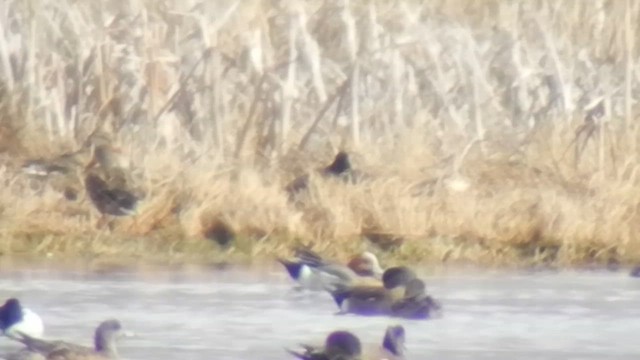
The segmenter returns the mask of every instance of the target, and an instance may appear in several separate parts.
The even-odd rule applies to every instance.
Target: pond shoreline
[[[207,275],[228,272],[235,272],[263,274],[280,270],[281,266],[276,260],[276,255],[265,255],[250,257],[245,254],[237,254],[230,250],[226,260],[224,254],[218,253],[206,260],[199,254],[184,254],[172,257],[158,255],[152,256],[135,257],[130,254],[92,254],[88,257],[86,254],[73,256],[69,254],[3,254],[0,258],[0,271],[4,274],[31,272],[38,273],[64,274],[68,273],[104,276],[124,275],[147,278],[181,276],[188,278],[196,278]],[[569,266],[548,265],[544,266],[530,266],[507,264],[494,264],[490,266],[469,262],[436,263],[411,261],[403,262],[383,255],[383,265],[390,266],[404,264],[421,269],[421,272],[431,275],[460,274],[519,272],[528,273],[550,273],[570,271],[603,272],[629,272],[631,265],[582,264]]]

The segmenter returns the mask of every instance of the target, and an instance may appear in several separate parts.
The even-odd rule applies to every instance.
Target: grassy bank
[[[458,263],[507,266],[608,264],[640,261],[640,204],[638,98],[638,2],[476,1],[472,0],[412,1],[351,1],[347,7],[321,1],[131,1],[9,0],[0,4],[0,180],[0,245],[4,257],[129,259],[153,263],[202,263],[267,261],[275,255],[287,255],[295,244],[312,244],[317,251],[341,258],[367,247],[389,262]],[[24,162],[39,158],[50,160],[68,152],[86,148],[88,139],[98,132],[118,154],[117,166],[142,197],[136,216],[114,219],[106,226],[98,226],[98,214],[82,189],[80,169],[64,176],[32,177],[20,170]],[[339,149],[350,153],[353,167],[368,176],[354,185],[314,175],[313,170],[329,163]],[[308,191],[291,202],[284,188],[293,178],[312,171]],[[233,238],[227,247],[215,243],[221,231]],[[65,196],[70,186],[78,197]]]

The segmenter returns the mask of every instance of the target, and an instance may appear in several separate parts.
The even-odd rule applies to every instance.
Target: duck
[[[0,328],[5,336],[15,339],[18,333],[22,333],[34,338],[39,338],[43,336],[44,330],[43,322],[39,315],[27,308],[24,308],[18,299],[14,298],[9,298],[0,309]]]
[[[398,301],[406,297],[406,285],[412,280],[416,278],[416,274],[409,268],[404,266],[397,266],[385,270],[382,277],[382,286],[370,285],[348,285],[339,283],[335,284],[333,288],[327,288],[339,309],[338,315],[351,314],[369,316],[391,315],[391,306]]]
[[[325,178],[332,178],[341,179],[348,181],[353,170],[350,162],[348,153],[344,151],[339,151],[335,156],[331,163],[317,172]],[[285,191],[289,194],[290,198],[294,197],[298,193],[308,188],[310,178],[310,174],[307,173],[296,178],[285,187]]]
[[[111,186],[97,174],[89,173],[85,178],[85,187],[90,199],[99,212],[105,215],[119,216],[135,215],[138,199],[133,193],[125,189]]]
[[[396,301],[390,306],[390,315],[394,317],[417,320],[422,319],[427,319],[441,316],[442,305],[426,293],[426,286],[423,280],[416,278],[408,282],[405,287],[405,294],[403,298]]]
[[[285,267],[290,277],[297,283],[299,289],[318,290],[326,290],[327,286],[337,283],[351,284],[353,283],[380,280],[382,276],[383,271],[376,256],[373,253],[366,251],[357,255],[350,260],[346,266],[335,262],[330,262],[324,259],[318,254],[307,248],[299,248],[295,250],[296,260],[288,260],[281,258],[276,259]]]
[[[323,347],[317,347],[305,344],[300,345],[304,350],[304,352],[299,352],[287,349],[287,352],[292,355],[297,359],[306,360],[353,360],[360,359],[362,352],[362,346],[359,338],[351,332],[343,330],[338,330],[329,334],[326,339]]]
[[[405,347],[405,328],[401,325],[391,325],[386,328],[382,343],[378,347],[368,351],[364,349],[359,338],[351,332],[344,330],[334,331],[327,336],[324,346],[320,347],[316,347],[311,345],[302,344],[303,351],[299,352],[287,349],[288,353],[301,360],[399,360],[404,359]]]
[[[17,340],[25,345],[30,352],[34,352],[42,355],[48,360],[93,360],[118,359],[118,354],[116,346],[116,341],[122,330],[122,326],[119,320],[115,319],[109,319],[100,323],[95,331],[94,338],[94,347],[88,347],[59,340],[46,340],[35,338],[23,333],[19,333]]]

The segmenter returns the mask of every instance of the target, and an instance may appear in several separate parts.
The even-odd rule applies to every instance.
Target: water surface
[[[273,271],[260,274],[245,272],[220,272],[190,277],[181,276],[171,280],[142,279],[126,275],[113,276],[109,278],[68,273],[62,275],[40,272],[5,274],[0,277],[0,297],[17,296],[28,307],[40,314],[44,321],[46,336],[90,344],[95,326],[105,318],[118,317],[127,329],[136,333],[137,337],[124,339],[119,343],[121,357],[128,359],[288,359],[282,348],[302,342],[321,342],[327,333],[337,328],[353,330],[366,344],[378,344],[387,324],[402,323],[407,331],[407,359],[628,359],[637,359],[640,352],[640,279],[629,278],[625,273],[607,273],[461,274],[426,277],[429,291],[443,303],[444,315],[440,320],[412,321],[376,317],[335,316],[336,306],[328,294],[292,291],[292,284],[283,272]],[[0,344],[3,353],[18,347],[8,339],[2,337]]]

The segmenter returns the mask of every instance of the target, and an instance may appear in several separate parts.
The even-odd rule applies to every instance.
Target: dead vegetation
[[[122,254],[187,260],[246,255],[251,258],[287,252],[296,243],[309,243],[319,250],[341,256],[369,246],[394,260],[566,266],[579,264],[631,262],[640,259],[640,205],[638,98],[638,34],[640,3],[597,0],[586,2],[445,0],[437,2],[412,1],[213,1],[7,1],[0,3],[0,180],[0,236],[4,254]],[[108,227],[97,226],[99,214],[82,189],[83,172],[94,165],[113,174],[140,197],[136,215],[114,219]],[[353,169],[368,175],[360,182],[346,182],[314,174],[314,169],[323,169],[340,150],[348,152]],[[60,161],[77,152],[83,156],[66,172],[37,176],[24,173],[22,166],[35,159],[53,164],[45,169],[60,169]],[[284,188],[305,173],[304,193],[291,200]],[[104,146],[117,150],[119,158],[113,161]]]

